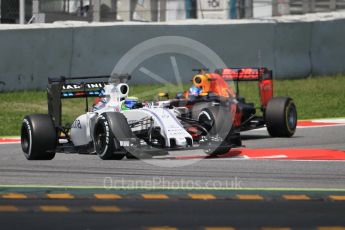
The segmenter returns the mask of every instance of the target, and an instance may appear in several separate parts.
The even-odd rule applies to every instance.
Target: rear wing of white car
[[[88,97],[98,97],[102,95],[103,87],[107,84],[127,82],[131,77],[129,74],[121,75],[115,74],[111,76],[100,76],[78,77],[70,77],[48,78],[47,94],[48,98],[48,113],[51,115],[56,127],[61,127],[61,123],[62,105],[61,99],[80,98],[85,98],[85,110],[88,111]]]

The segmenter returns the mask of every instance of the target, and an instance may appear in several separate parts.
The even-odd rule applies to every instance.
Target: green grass
[[[335,76],[333,77],[310,77],[306,79],[298,80],[278,80],[274,82],[274,96],[289,96],[293,98],[298,110],[298,118],[301,119],[322,118],[345,117],[345,76]],[[247,102],[253,101],[258,103],[258,91],[257,84],[249,83],[241,83],[247,86],[241,88],[240,94],[245,97]]]
[[[297,107],[299,119],[321,118],[340,117],[345,117],[345,76],[337,76],[335,77],[312,77],[300,80],[280,80],[274,82],[274,92],[275,96],[289,96],[293,98]],[[18,92],[0,93],[0,136],[19,135],[19,131],[22,119],[25,115],[35,113],[47,113],[47,97],[45,91],[27,91],[23,92]],[[131,86],[131,96],[138,96],[142,101],[154,99],[159,91],[168,91],[170,95],[174,95],[178,91],[182,91],[188,89],[191,84],[187,84],[180,87],[172,85],[165,87],[161,85],[135,85]],[[63,117],[63,122],[72,122],[76,116],[84,112],[85,108],[83,99],[63,100],[63,108],[64,112]],[[258,102],[258,88],[256,83],[241,83],[240,88],[240,94],[245,97],[247,102]],[[93,103],[90,98],[90,105]]]

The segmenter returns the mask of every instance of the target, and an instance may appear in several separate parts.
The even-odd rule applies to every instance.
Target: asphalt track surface
[[[228,190],[220,190],[215,187],[228,187],[231,191],[246,192],[262,195],[266,194],[280,196],[285,193],[311,194],[316,191],[329,195],[340,191],[345,194],[345,160],[314,160],[306,158],[301,160],[277,159],[249,159],[241,157],[225,157],[199,160],[183,167],[168,167],[180,162],[187,162],[191,159],[154,159],[146,161],[137,160],[103,161],[93,155],[58,154],[53,161],[27,161],[23,155],[19,144],[0,144],[0,185],[13,185],[12,192],[24,192],[28,190],[16,185],[29,185],[35,187],[50,185],[61,186],[59,193],[65,186],[103,188],[104,185],[124,188],[153,187],[161,191],[169,190],[178,194],[185,190],[170,188],[186,188],[190,186],[194,188],[193,192],[221,193],[226,194]],[[242,229],[256,229],[262,227],[290,227],[294,229],[313,229],[324,226],[345,226],[345,201],[335,202],[327,199],[297,200],[268,199],[262,201],[227,199],[203,200],[177,199],[162,200],[124,199],[114,201],[90,199],[57,200],[37,199],[14,200],[0,199],[0,205],[8,205],[30,210],[21,212],[0,212],[0,229],[15,229],[25,227],[31,229],[122,229],[126,228],[141,229],[158,226],[171,226],[180,229],[202,229],[208,226],[214,227],[229,226]],[[322,149],[345,150],[345,126],[300,128],[293,138],[270,138],[265,130],[251,131],[242,134],[246,148],[264,149],[270,148],[309,149]],[[58,212],[52,213],[38,211],[40,205],[65,206],[75,208],[108,205],[115,205],[122,210],[115,213],[94,213],[86,210],[63,213]],[[174,152],[176,156],[198,156],[202,153],[196,151]],[[121,190],[126,195],[134,190]],[[54,192],[54,188],[46,188],[47,192]],[[155,166],[157,162],[165,167]],[[110,189],[105,192],[117,191]],[[0,190],[3,194],[7,190]]]
[[[202,187],[213,186],[212,181],[218,181],[214,186],[221,187],[227,186],[233,182],[240,181],[240,187],[247,188],[345,188],[345,161],[311,161],[307,159],[301,161],[287,160],[251,160],[234,157],[227,157],[215,159],[201,159],[194,162],[188,159],[154,159],[146,161],[136,160],[102,161],[96,155],[59,154],[51,161],[27,161],[23,155],[19,144],[1,144],[0,149],[0,185],[50,185],[73,186],[95,186],[102,187],[106,181],[107,185],[125,186],[132,186],[134,182],[141,181],[148,184],[139,184],[139,186],[149,185],[152,181],[154,186],[174,186],[174,181],[179,185],[184,186],[183,182],[192,182],[185,186]],[[297,148],[303,148],[320,149],[318,148],[345,150],[345,126],[305,128],[298,129],[293,138],[270,138],[265,130],[247,132],[243,134],[243,144],[248,148]],[[191,156],[201,154],[199,150],[173,153],[182,156]],[[180,163],[188,163],[183,167],[169,167]]]

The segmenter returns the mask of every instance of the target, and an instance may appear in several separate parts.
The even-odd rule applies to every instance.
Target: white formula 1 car
[[[108,82],[90,82],[90,80],[104,78],[106,77],[89,77],[69,78],[61,77],[57,79],[49,79],[47,90],[48,98],[48,114],[35,114],[26,116],[23,121],[21,129],[21,143],[23,152],[28,160],[52,160],[57,152],[96,154],[103,160],[129,158],[151,157],[157,155],[166,155],[171,150],[178,150],[199,148],[210,154],[225,154],[233,147],[241,145],[239,134],[232,132],[231,125],[232,115],[228,105],[224,106],[211,106],[202,110],[202,120],[193,120],[188,117],[188,109],[184,107],[172,107],[168,101],[153,102],[144,105],[137,101],[130,101],[131,105],[127,106],[129,87],[126,83],[130,79],[130,75],[115,75],[110,77]],[[75,119],[72,125],[62,125],[61,119],[62,115],[62,98],[86,98],[86,112]],[[96,97],[100,99],[90,112],[88,106],[88,97]]]

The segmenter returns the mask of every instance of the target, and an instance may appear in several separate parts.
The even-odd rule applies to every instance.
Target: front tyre
[[[232,126],[232,118],[231,114],[230,109],[222,106],[214,106],[202,109],[197,118],[198,122],[212,135],[217,135],[225,139],[228,135],[231,130]]]
[[[55,156],[55,152],[58,140],[57,136],[57,132],[55,128],[52,120],[50,116],[46,114],[35,114],[33,115],[26,116],[23,120],[21,128],[21,144],[25,157],[29,160],[52,160]]]
[[[266,122],[267,130],[272,137],[290,137],[294,135],[296,129],[297,123],[297,112],[296,107],[292,99],[287,97],[277,97],[271,99],[268,104],[265,113],[265,118]]]
[[[211,107],[205,108],[201,110],[198,116],[198,120],[201,125],[209,132],[210,141],[203,146],[206,154],[211,155],[219,155],[228,153],[231,149],[232,145],[230,138],[232,134],[232,119],[230,109],[225,107],[219,106],[213,106]]]
[[[100,116],[96,124],[94,132],[94,139],[96,152],[99,157],[103,160],[121,160],[125,155],[124,151],[120,145],[118,141],[111,130],[107,115],[105,114]]]

